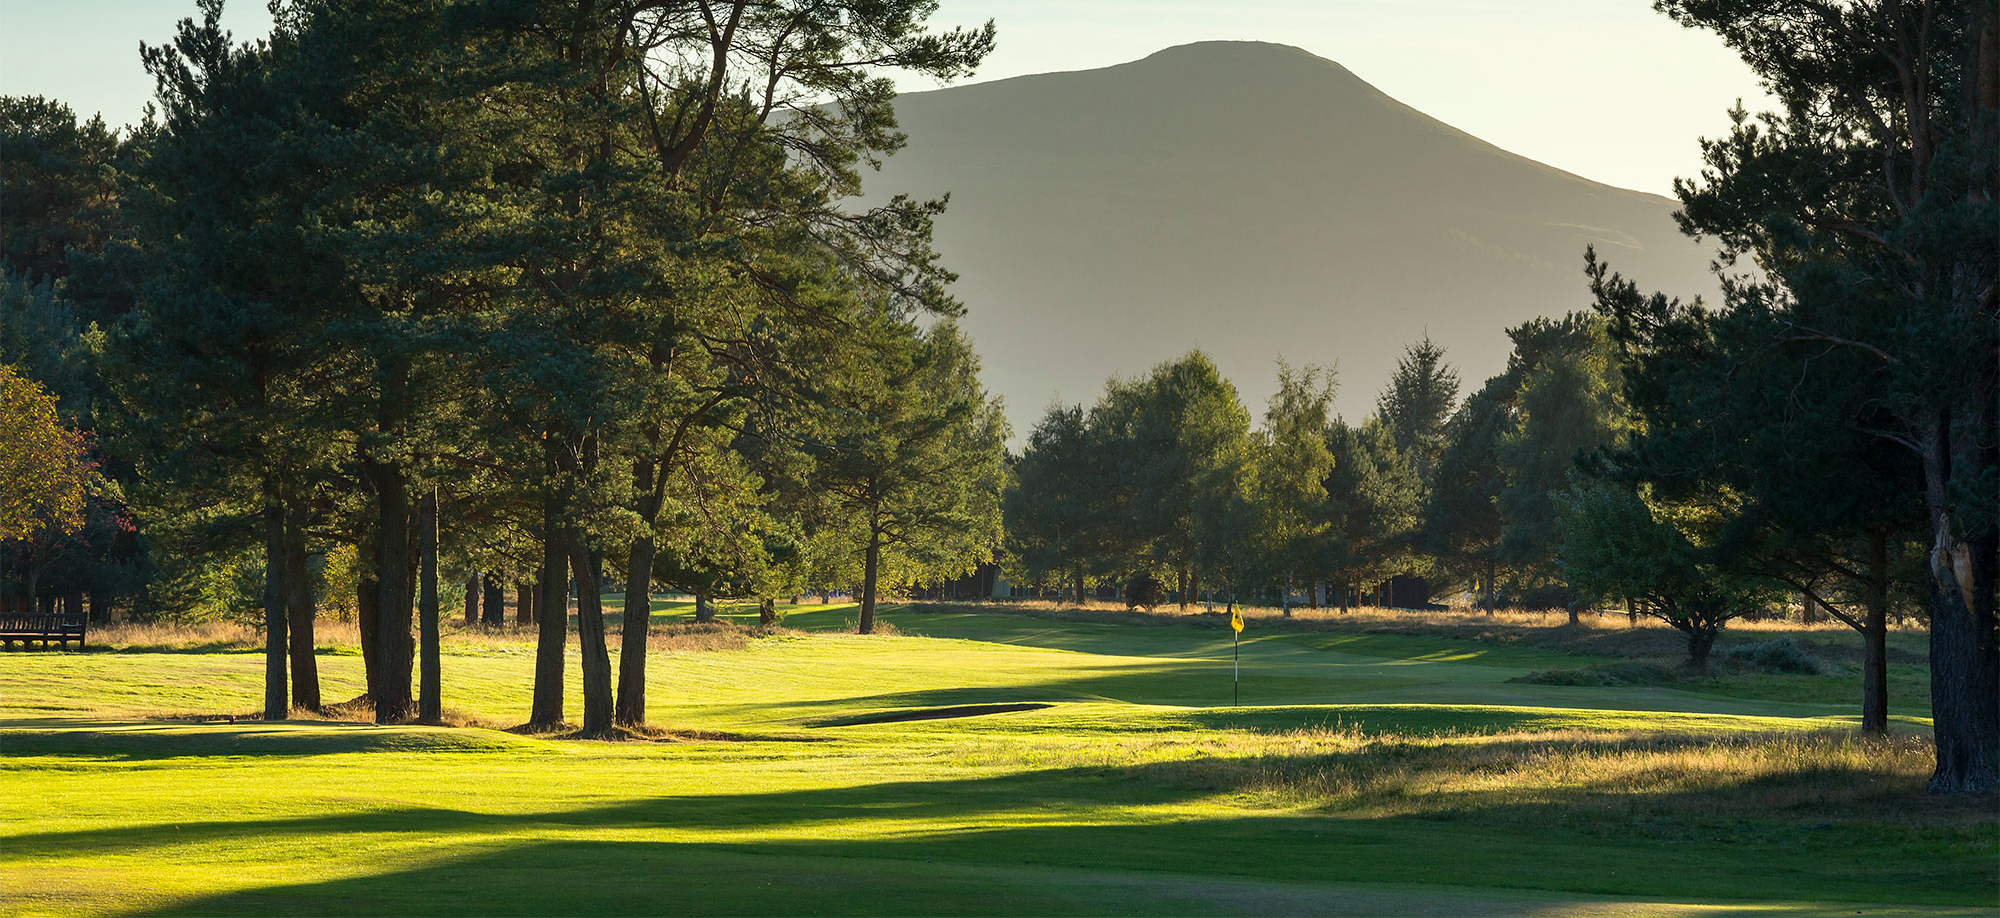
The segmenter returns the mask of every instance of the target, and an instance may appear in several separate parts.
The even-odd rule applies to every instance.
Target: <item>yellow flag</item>
[[[1240,633],[1244,630],[1244,621],[1240,609],[1232,609],[1231,616],[1230,625],[1235,632]]]

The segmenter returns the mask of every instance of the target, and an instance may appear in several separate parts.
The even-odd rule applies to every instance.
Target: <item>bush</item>
[[[1726,661],[1751,665],[1770,672],[1811,675],[1820,674],[1822,670],[1819,662],[1788,637],[1779,637],[1771,640],[1730,648],[1719,655]]]
[[[1539,670],[1510,681],[1538,684],[1596,687],[1669,684],[1677,679],[1675,672],[1667,667],[1646,663],[1611,663],[1574,669]]]
[[[1125,589],[1125,599],[1129,609],[1141,609],[1149,612],[1167,601],[1167,593],[1165,583],[1150,574],[1140,574],[1129,581]]]

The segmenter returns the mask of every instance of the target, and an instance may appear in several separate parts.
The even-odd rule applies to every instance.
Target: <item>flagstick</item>
[[[1234,662],[1232,706],[1240,706],[1240,631],[1234,635]]]

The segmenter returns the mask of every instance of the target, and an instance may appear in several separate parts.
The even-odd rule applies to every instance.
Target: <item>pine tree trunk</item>
[[[775,607],[775,599],[771,597],[761,597],[759,603],[759,624],[763,627],[770,627],[777,624],[778,618]]]
[[[264,720],[285,720],[289,712],[287,673],[288,642],[287,637],[289,620],[285,606],[286,591],[284,574],[286,569],[283,504],[278,496],[275,483],[268,483],[266,489],[263,516],[265,543],[264,615],[266,632]]]
[[[1309,608],[1316,610],[1320,607],[1320,595],[1321,575],[1315,571],[1309,574],[1308,589]]]
[[[465,582],[464,610],[463,617],[466,626],[477,626],[480,621],[479,594],[480,576],[475,572]]]
[[[877,581],[881,544],[881,534],[879,530],[872,527],[866,551],[864,566],[864,576],[857,623],[857,633],[864,635],[873,634]]]
[[[420,570],[418,608],[420,643],[419,709],[418,718],[421,723],[434,724],[442,723],[441,708],[440,613],[438,593],[437,522],[438,513],[436,491],[432,488],[419,501],[416,524]]]
[[[370,481],[376,500],[376,555],[375,574],[379,581],[376,636],[377,674],[374,687],[375,719],[378,724],[405,721],[414,712],[411,685],[414,662],[411,515],[408,475],[402,459],[363,454],[363,470]],[[375,428],[388,438],[401,435],[409,413],[409,358],[391,351],[381,362]]]
[[[544,549],[541,580],[541,596],[536,615],[538,630],[537,653],[530,724],[537,727],[552,728],[564,723],[564,672],[568,617],[566,535],[560,519],[565,502],[552,486],[550,493],[545,496],[543,538]]]
[[[379,603],[379,580],[370,574],[359,579],[357,584],[356,611],[357,634],[364,665],[366,696],[371,707],[374,703],[381,671],[377,642],[379,623],[378,607]]]
[[[505,595],[504,584],[499,574],[489,571],[482,575],[483,591],[483,599],[482,622],[486,625],[496,627],[504,626],[506,621],[505,610]]]
[[[621,628],[621,654],[616,702],[615,720],[619,725],[631,727],[642,725],[646,719],[646,667],[650,622],[650,585],[655,554],[655,542],[649,531],[635,539],[630,551]]]
[[[2000,648],[1996,648],[1994,592],[2000,569],[1994,526],[1960,518],[1956,504],[1963,499],[1954,492],[1994,471],[1993,447],[1980,444],[1979,432],[1990,433],[1990,405],[1982,402],[1960,410],[1958,419],[1941,410],[1924,438],[1922,454],[1933,543],[1928,566],[1930,609],[1930,660],[1936,765],[1928,788],[1934,793],[1990,793],[2000,790]],[[1992,396],[1990,383],[1977,387],[1989,402]]]
[[[1485,597],[1484,595],[1486,616],[1492,617],[1495,613],[1497,586],[1495,580],[1496,564],[1494,560],[1490,558],[1486,561]]]
[[[290,626],[289,637],[293,706],[310,711],[320,711],[322,706],[317,668],[315,627],[317,611],[307,575],[307,548],[300,511],[295,505],[287,515],[285,530],[286,604]]]
[[[377,576],[380,582],[377,630],[377,648],[379,675],[375,700],[376,723],[397,723],[408,719],[413,712],[412,683],[414,660],[412,633],[414,624],[413,591],[410,581],[411,539],[411,519],[408,484],[402,468],[391,465],[374,464],[379,523]]]
[[[581,732],[594,736],[606,733],[612,725],[614,712],[612,680],[608,651],[607,635],[602,614],[601,585],[601,554],[587,546],[580,531],[572,530],[570,560],[577,587],[577,618],[584,706]]]
[[[1866,616],[1863,633],[1864,637],[1862,731],[1869,734],[1883,735],[1887,730],[1886,627],[1887,623],[1889,579],[1886,531],[1878,528],[1869,532],[1869,548]]]
[[[1183,564],[1177,570],[1177,604],[1179,611],[1185,612],[1189,603],[1188,587],[1189,583],[1189,571],[1187,565]]]
[[[532,584],[527,581],[515,581],[516,609],[515,624],[520,625],[532,624],[533,618],[532,612],[533,608],[534,589]]]
[[[1086,603],[1085,584],[1085,579],[1082,568],[1078,567],[1074,572],[1075,603],[1078,607],[1082,607]]]

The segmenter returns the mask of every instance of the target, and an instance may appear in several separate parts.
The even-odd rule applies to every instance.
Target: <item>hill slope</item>
[[[1647,285],[1688,293],[1712,290],[1703,249],[1676,234],[1667,198],[1602,185],[1499,149],[1397,102],[1339,65],[1290,46],[1251,42],[1208,42],[1171,48],[1138,61],[1097,70],[1036,75],[900,96],[897,111],[911,142],[868,183],[877,193],[952,194],[936,240],[971,311],[965,324],[984,357],[988,386],[1005,397],[1019,434],[1055,399],[1089,403],[1111,373],[1134,374],[1196,346],[1209,350],[1257,414],[1273,384],[1272,359],[1340,365],[1340,409],[1352,419],[1367,412],[1404,344],[1428,332],[1448,349],[1470,388],[1505,365],[1506,325],[1587,306],[1580,261],[1586,243]]]

